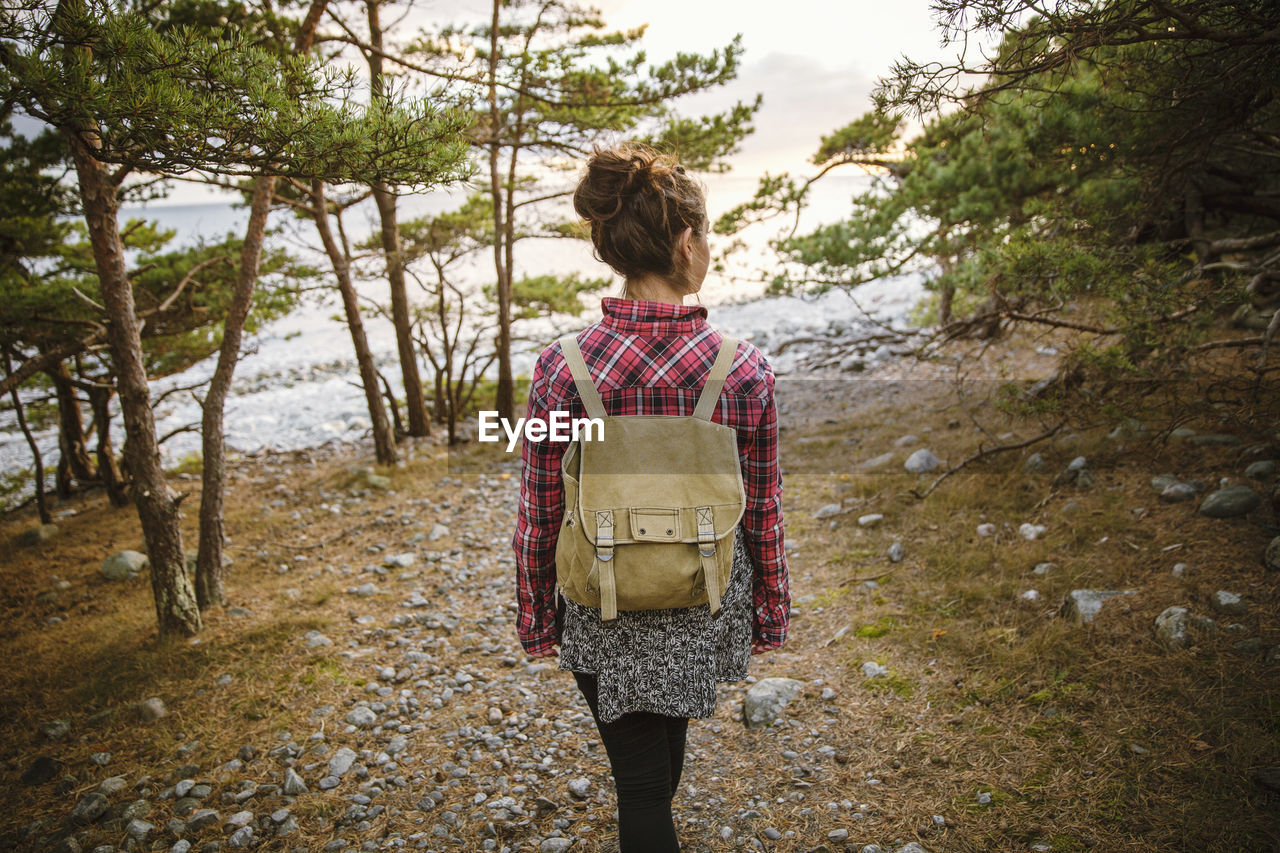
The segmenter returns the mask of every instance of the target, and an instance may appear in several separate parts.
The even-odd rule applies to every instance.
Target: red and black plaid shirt
[[[723,337],[707,323],[707,308],[609,297],[602,299],[603,320],[579,333],[576,339],[609,416],[644,414],[691,415]],[[790,606],[787,565],[784,553],[774,376],[763,354],[752,343],[740,342],[712,420],[736,429],[747,503],[742,526],[753,566],[754,638],[768,648],[780,647],[786,638]],[[555,625],[555,548],[564,511],[564,494],[559,465],[566,447],[564,442],[524,441],[520,508],[513,543],[517,562],[518,634],[524,649],[532,654],[547,654],[558,641]],[[558,341],[542,351],[533,371],[527,417],[548,420],[550,411],[567,411],[572,419],[586,415]]]

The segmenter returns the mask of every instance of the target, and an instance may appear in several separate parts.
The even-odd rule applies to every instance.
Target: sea
[[[259,330],[246,344],[224,412],[228,452],[245,454],[368,440],[369,420],[350,337],[335,288],[307,298],[297,310]],[[793,228],[802,233],[845,216],[852,197],[869,189],[871,176],[833,174],[813,186],[809,205],[800,219],[777,219],[755,224],[731,238],[710,235],[714,266],[696,300],[708,308],[710,322],[724,332],[758,343],[767,355],[781,342],[839,328],[850,331],[881,324],[905,329],[909,313],[924,296],[924,270],[874,281],[849,291],[837,287],[817,296],[767,296],[765,284],[783,265],[769,246],[770,238]],[[516,244],[516,275],[571,274],[613,278],[613,285],[586,299],[584,313],[521,321],[514,326],[513,371],[527,376],[540,349],[556,337],[598,320],[600,296],[620,295],[622,282],[592,256],[590,244],[573,239],[530,238]],[[174,246],[243,232],[248,210],[230,198],[183,204],[156,202],[122,211],[122,220],[140,216],[175,231]],[[201,410],[192,392],[172,393],[155,408],[159,435],[174,434],[161,445],[165,464],[175,465],[199,452],[200,435],[187,427],[200,424]],[[393,326],[374,307],[389,302],[384,279],[378,279],[376,265],[364,264],[373,271],[357,285],[366,306],[363,316],[369,341],[380,368],[402,400]],[[272,241],[322,269],[327,265],[312,222],[283,212],[272,214]],[[33,469],[32,454],[7,401],[0,413],[0,473],[6,481]],[[752,198],[758,177],[730,174],[705,177],[710,217]],[[402,221],[455,208],[465,196],[456,190],[403,197],[399,208]],[[353,245],[376,230],[376,210],[367,201],[348,210],[343,223]],[[215,356],[179,374],[153,380],[153,394],[196,384],[212,375]],[[459,276],[465,287],[479,287],[492,279],[492,253],[481,253]],[[35,433],[47,469],[58,460],[56,424]],[[537,211],[548,218],[572,215],[566,201]],[[779,376],[791,369],[788,358],[773,363]],[[46,392],[24,388],[23,399],[41,398]],[[423,361],[423,381],[431,386],[430,366]],[[7,499],[11,505],[31,489],[21,489]],[[736,247],[717,267],[714,261],[735,243]],[[113,432],[118,443],[124,438],[121,424]]]

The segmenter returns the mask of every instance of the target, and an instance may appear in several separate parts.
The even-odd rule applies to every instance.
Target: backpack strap
[[[710,613],[714,615],[720,610],[721,593],[715,555],[716,547],[714,520],[714,509],[710,506],[700,506],[695,508],[699,541],[698,546]]]
[[[568,335],[560,340],[562,352],[571,371],[580,398],[589,418],[603,418],[607,417],[600,395],[590,375],[574,335]]]
[[[722,335],[722,342],[692,416],[709,421],[718,403],[719,397],[735,356],[739,339]]]

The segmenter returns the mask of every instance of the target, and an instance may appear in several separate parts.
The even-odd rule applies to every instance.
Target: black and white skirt
[[[602,623],[599,610],[566,599],[558,668],[596,675],[599,686],[599,712],[603,722],[611,722],[629,712],[649,712],[678,717],[705,718],[714,716],[718,682],[744,680],[750,656],[752,616],[752,564],[739,527],[730,579],[723,593],[719,612],[712,617],[706,604],[690,608],[619,612],[617,620]]]

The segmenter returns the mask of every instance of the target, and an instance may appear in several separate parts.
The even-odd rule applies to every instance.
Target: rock
[[[1261,460],[1252,463],[1247,466],[1244,473],[1246,477],[1256,480],[1265,481],[1276,475],[1277,470],[1277,463],[1273,460]]]
[[[932,471],[942,465],[942,461],[926,448],[921,448],[910,455],[904,463],[904,469],[911,473],[920,474]]]
[[[254,816],[252,812],[246,810],[235,813],[227,819],[224,825],[224,829],[229,832],[242,828],[251,824],[254,820]]]
[[[1264,551],[1263,562],[1266,569],[1270,571],[1280,571],[1280,535],[1271,540]]]
[[[89,761],[99,767],[104,767],[110,763],[111,753],[107,752],[98,752],[90,754]]]
[[[857,521],[858,525],[862,527],[868,527],[877,525],[884,518],[883,514],[877,513],[872,513],[860,516]]]
[[[838,503],[833,503],[822,506],[812,517],[819,520],[829,518],[838,515],[842,512],[842,506]]]
[[[1251,637],[1233,643],[1233,650],[1238,653],[1244,655],[1255,655],[1261,652],[1264,644],[1262,639],[1258,637]]]
[[[324,647],[333,645],[333,641],[329,638],[317,630],[310,630],[304,635],[304,639],[308,648],[313,648]]]
[[[1036,565],[1032,570],[1032,574],[1044,576],[1050,573],[1058,571],[1059,567],[1054,562],[1043,562]]]
[[[570,848],[574,842],[571,839],[558,837],[544,839],[539,848],[540,853],[562,853]]]
[[[129,821],[125,828],[126,835],[140,843],[144,841],[149,834],[155,829],[154,825],[146,821],[135,818]]]
[[[428,534],[428,541],[435,541],[450,535],[450,530],[448,526],[440,523],[435,523]]]
[[[1039,538],[1048,529],[1043,525],[1028,523],[1023,523],[1019,528],[1019,534],[1025,539],[1029,541],[1033,541]]]
[[[97,787],[97,791],[102,794],[109,797],[123,791],[129,786],[124,776],[113,776],[102,780]]]
[[[378,593],[378,588],[372,583],[365,583],[355,588],[354,592],[358,597],[367,598],[374,596]]]
[[[1028,456],[1023,465],[1024,469],[1030,473],[1042,473],[1047,469],[1048,465],[1046,458],[1041,453],[1037,452]]]
[[[1228,518],[1242,516],[1256,509],[1261,503],[1261,497],[1250,487],[1242,485],[1231,485],[1211,493],[1201,504],[1198,510],[1200,514],[1214,518]]]
[[[911,446],[919,443],[920,439],[915,434],[906,434],[894,441],[894,447],[902,447]]]
[[[219,814],[216,810],[210,809],[198,809],[191,813],[187,819],[186,826],[189,833],[193,834],[197,834],[209,827],[216,825],[219,821]]]
[[[407,748],[408,744],[407,738],[402,735],[397,735],[392,737],[385,748],[388,755],[393,756],[397,755],[402,752]]]
[[[888,668],[874,661],[865,661],[861,667],[864,677],[868,679],[885,676],[889,674]]]
[[[742,715],[745,726],[750,729],[763,728],[775,722],[784,707],[798,696],[804,685],[801,681],[789,678],[772,677],[759,680],[749,688],[744,699]]]
[[[1237,616],[1246,614],[1250,608],[1248,603],[1238,594],[1223,590],[1218,590],[1210,596],[1210,606],[1214,611],[1224,614]]]
[[[1196,495],[1196,490],[1189,483],[1178,482],[1169,485],[1161,491],[1159,496],[1162,501],[1169,503],[1185,502],[1194,499]]]
[[[376,713],[366,706],[358,706],[346,715],[345,719],[348,724],[360,727],[371,727],[376,723],[377,719]]]
[[[859,467],[865,470],[872,470],[883,467],[893,461],[896,454],[892,451],[887,452],[863,461]]]
[[[138,704],[137,708],[140,718],[145,722],[154,722],[166,716],[168,712],[162,700],[157,697],[152,697]]]
[[[1077,589],[1068,593],[1060,609],[1060,613],[1063,617],[1072,619],[1079,624],[1086,624],[1091,622],[1100,610],[1104,601],[1117,595],[1126,594],[1133,594],[1137,590],[1128,590],[1124,591],[1110,590]]]
[[[90,792],[81,797],[77,802],[68,818],[69,822],[74,825],[79,825],[93,822],[102,816],[108,809],[109,802],[106,796],[97,792]]]
[[[252,826],[245,826],[234,831],[228,838],[227,842],[229,847],[238,849],[247,848],[253,845],[255,840]]]
[[[571,795],[578,799],[586,799],[590,796],[591,785],[590,781],[582,776],[569,781],[568,786]]]
[[[978,524],[975,532],[980,537],[989,537],[995,534],[996,528],[994,524],[988,523]]]
[[[888,550],[888,556],[891,562],[898,563],[904,558],[904,547],[900,541],[893,542]]]
[[[342,747],[331,757],[328,763],[328,771],[330,776],[340,777],[344,776],[351,768],[358,756],[354,751],[346,747]]]
[[[911,842],[895,850],[894,853],[931,853],[929,851],[917,842]]]
[[[135,577],[150,567],[149,558],[142,553],[130,550],[124,550],[111,555],[104,560],[100,569],[102,575],[110,580],[125,580]]]
[[[977,795],[977,801],[979,805],[989,805],[992,800],[991,792],[981,791]]]
[[[286,768],[283,786],[283,790],[286,795],[295,796],[309,792],[305,782],[302,778],[292,767]]]
[[[40,730],[42,735],[49,740],[56,741],[65,738],[70,732],[71,727],[70,722],[64,719],[56,719],[42,726]]]
[[[188,853],[191,849],[191,842],[181,838],[170,847],[168,853]]]
[[[1152,489],[1158,493],[1161,493],[1170,486],[1180,483],[1181,481],[1177,476],[1171,473],[1162,473],[1152,478],[1150,482]]]
[[[390,567],[403,568],[409,568],[415,564],[417,557],[416,553],[406,552],[389,557],[385,560],[384,564]]]
[[[828,832],[827,836],[830,841],[839,843],[848,839],[849,835],[849,831],[843,828],[839,828]]]
[[[54,538],[59,532],[59,528],[54,524],[42,524],[24,531],[19,538],[19,543],[24,546],[28,547],[44,543]]]
[[[1243,443],[1242,439],[1236,435],[1218,434],[1207,434],[1203,435],[1196,435],[1186,438],[1187,442],[1195,446],[1238,446]]]
[[[1170,606],[1160,613],[1155,620],[1155,630],[1156,638],[1161,644],[1170,649],[1187,648],[1194,642],[1191,634],[1190,615],[1188,609],[1177,606]]]
[[[48,756],[38,756],[21,776],[22,783],[31,786],[41,785],[53,780],[62,772],[64,765],[59,761]]]

